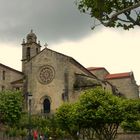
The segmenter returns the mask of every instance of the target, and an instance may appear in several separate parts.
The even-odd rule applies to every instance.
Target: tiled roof
[[[109,74],[104,78],[107,79],[113,79],[122,78],[126,78],[131,76],[131,72],[127,72],[125,73],[119,73],[113,74]]]

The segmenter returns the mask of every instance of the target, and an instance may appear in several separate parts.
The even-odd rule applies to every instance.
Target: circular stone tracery
[[[43,84],[47,84],[51,82],[53,80],[55,72],[54,73],[54,68],[52,66],[46,65],[42,67],[41,67],[39,71],[39,77],[38,75],[39,79],[39,83],[40,82]]]

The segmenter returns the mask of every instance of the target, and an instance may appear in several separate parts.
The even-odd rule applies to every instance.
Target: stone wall
[[[21,79],[23,77],[22,73],[18,72],[19,71],[13,70],[13,69],[6,66],[2,66],[1,64],[0,69],[0,92],[3,88],[3,90],[6,89],[11,90],[12,88],[11,82]],[[3,78],[3,71],[4,73],[5,77],[4,75],[5,78],[3,80],[2,76]]]
[[[97,70],[93,70],[89,71],[91,72],[100,79],[103,80],[104,80],[105,76],[110,73],[105,69],[98,69]]]
[[[135,80],[134,82],[131,78],[127,77],[129,78],[114,79],[107,80],[109,81],[109,82],[115,86],[116,86],[120,93],[121,92],[125,97],[130,98],[138,98],[139,94],[138,87],[135,82]]]
[[[138,133],[120,133],[119,135],[118,133],[116,140],[140,140],[140,133],[136,134]]]

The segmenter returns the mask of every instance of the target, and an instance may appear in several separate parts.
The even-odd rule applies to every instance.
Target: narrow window
[[[30,58],[30,47],[27,47],[27,50],[26,55],[28,61]]]
[[[5,80],[5,71],[3,71],[2,74],[2,80]]]
[[[50,113],[50,103],[49,99],[46,98],[43,103],[43,107],[44,113]]]

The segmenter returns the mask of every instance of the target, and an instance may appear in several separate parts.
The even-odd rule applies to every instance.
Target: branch
[[[130,6],[124,9],[119,11],[111,16],[111,19],[113,19],[117,17],[117,16],[121,14],[132,10],[136,8],[140,7],[140,0],[137,4]]]
[[[131,21],[118,18],[117,19],[123,22],[127,22],[130,23]]]
[[[140,1],[137,4],[130,6],[115,13],[115,14],[114,14],[110,18],[109,21],[105,23],[101,21],[101,22],[104,26],[108,26],[110,23],[117,19],[117,16],[124,13],[124,14],[131,11],[131,10],[133,10],[133,9],[140,7]],[[130,20],[130,16],[128,16],[128,14],[127,14],[127,18],[133,23],[135,22],[136,25],[136,22],[131,18],[131,20]],[[137,23],[138,26],[139,24]],[[129,18],[128,17],[129,17]],[[133,22],[132,21],[133,21]]]
[[[135,21],[129,14],[125,13],[126,16],[128,20],[129,20],[135,25],[139,25],[140,27],[140,25],[139,21]]]

